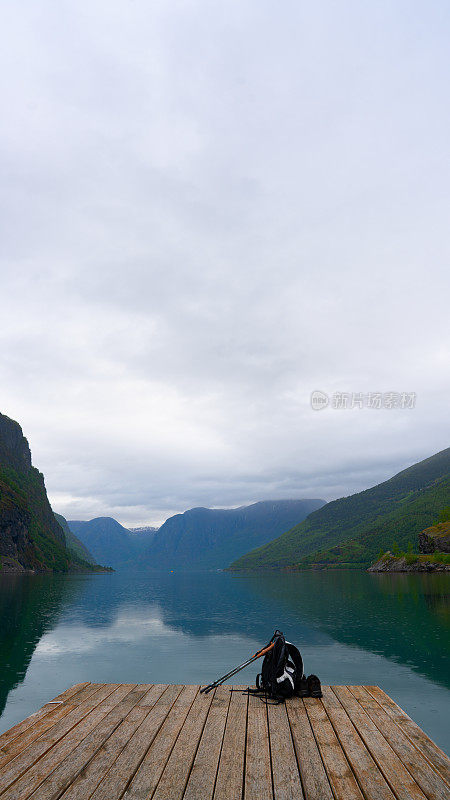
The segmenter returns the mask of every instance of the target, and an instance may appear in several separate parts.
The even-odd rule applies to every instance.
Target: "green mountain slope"
[[[71,531],[65,518],[61,514],[54,513],[55,518],[63,530],[65,538],[66,547],[76,556],[81,559],[90,564],[96,564],[94,557],[76,535]]]
[[[419,533],[435,519],[450,495],[450,479],[446,478],[425,489],[417,490],[412,495],[399,502],[399,506],[393,511],[380,517],[362,533],[340,545],[312,554],[300,560],[299,567],[307,567],[315,563],[325,566],[367,566],[375,560],[381,551],[391,550],[395,542],[401,550],[407,551],[410,542],[416,552],[418,548],[417,541]]]
[[[141,560],[142,566],[159,569],[196,570],[225,568],[232,559],[247,551],[249,547],[270,541],[276,535],[302,520],[312,511],[323,506],[324,501],[319,499],[264,501],[233,509],[217,509],[195,508],[169,518],[153,537]]]
[[[37,572],[59,571],[64,572],[74,569],[85,569],[88,565],[66,548],[64,532],[55,518],[47,497],[43,476],[31,463],[31,453],[26,439],[19,424],[4,415],[0,414],[0,572],[18,572],[31,570]]]
[[[380,549],[397,541],[399,546],[415,540],[418,530],[432,524],[441,508],[448,504],[448,488],[441,481],[450,475],[450,447],[443,451],[412,466],[386,481],[365,491],[331,502],[309,515],[307,519],[270,543],[251,552],[232,563],[230,569],[241,570],[276,569],[300,563],[305,566],[320,560],[318,555],[346,542],[349,549],[329,556],[328,564],[336,563],[342,564],[344,560],[363,565],[370,563],[373,554],[377,555]],[[421,528],[417,529],[419,519]]]

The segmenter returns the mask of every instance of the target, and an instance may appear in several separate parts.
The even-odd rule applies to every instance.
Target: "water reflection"
[[[288,574],[282,582],[276,574],[265,576],[262,581],[254,580],[254,586],[265,598],[269,597],[293,612],[301,613],[307,622],[341,642],[360,647],[409,666],[445,686],[450,687],[450,609],[449,596],[450,584],[449,575],[373,574],[332,571],[325,573],[307,573],[301,576]]]
[[[5,577],[0,579],[0,708],[8,701],[0,726],[2,731],[69,685],[80,681],[173,682],[207,682],[242,660],[265,641],[277,626],[301,647],[308,672],[318,672],[325,683],[379,683],[442,743],[446,743],[444,713],[448,705],[450,678],[449,580],[447,575],[373,575],[350,572],[313,572],[301,574],[238,576],[218,573],[182,574],[129,573],[59,577]],[[242,682],[253,682],[255,668],[242,675]]]
[[[54,627],[64,604],[73,598],[74,585],[61,577],[49,579],[45,576],[29,576],[5,575],[0,578],[0,717],[4,709],[9,692],[23,680],[36,646],[46,631]]]

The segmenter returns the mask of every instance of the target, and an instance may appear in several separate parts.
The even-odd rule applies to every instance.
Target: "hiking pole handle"
[[[264,655],[269,652],[273,648],[275,643],[273,642],[261,650],[256,652],[253,657],[254,658],[258,658]]]

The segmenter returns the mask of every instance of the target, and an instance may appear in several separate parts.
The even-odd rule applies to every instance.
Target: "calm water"
[[[120,573],[100,575],[40,577],[3,576],[0,581],[0,732],[6,730],[71,684],[87,680],[95,682],[155,682],[198,683],[209,682],[242,661],[268,640],[277,626],[301,649],[307,673],[316,672],[324,683],[379,684],[445,749],[450,752],[450,579],[448,575],[373,575],[350,572],[315,573],[237,577],[226,574],[158,574]],[[256,671],[253,666],[241,674],[238,682],[253,683]]]

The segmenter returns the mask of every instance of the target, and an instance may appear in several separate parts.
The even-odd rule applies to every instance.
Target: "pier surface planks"
[[[83,683],[73,686],[19,724],[0,736],[0,800],[167,800],[415,800],[450,800],[450,760],[383,690],[374,686],[324,686],[323,699],[293,698],[277,706],[242,692],[243,687],[221,686],[207,695],[199,693],[200,687],[193,685]]]

